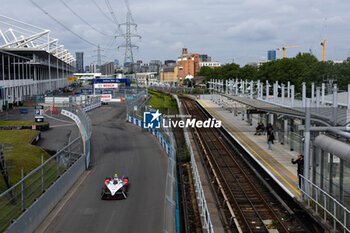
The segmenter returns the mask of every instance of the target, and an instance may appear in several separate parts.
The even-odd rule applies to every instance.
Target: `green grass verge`
[[[27,121],[0,121],[0,126],[27,126],[38,125],[42,125],[47,124],[47,122],[43,122]]]
[[[35,130],[0,130],[0,144],[10,144],[13,148],[8,153],[5,158],[7,163],[9,176],[10,176],[11,184],[16,184],[21,178],[21,168],[23,168],[26,175],[41,164],[41,155],[43,155],[45,160],[49,158],[49,155],[41,148],[30,144],[31,140],[39,133]],[[4,181],[1,176],[0,185],[4,187],[5,185]]]
[[[155,109],[157,109],[164,114],[178,114],[178,108],[176,100],[172,96],[165,94],[149,90],[148,92],[151,94],[151,99],[149,100],[148,105],[150,105]]]

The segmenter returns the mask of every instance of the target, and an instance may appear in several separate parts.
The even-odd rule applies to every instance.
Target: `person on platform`
[[[256,128],[256,133],[253,135],[261,135],[262,132],[264,132],[265,128],[264,124],[260,121],[259,123],[258,121],[258,124]]]
[[[299,188],[301,188],[301,180],[300,175],[303,175],[304,173],[304,159],[303,161],[304,156],[302,154],[298,154],[298,159],[294,160],[295,159],[291,159],[291,161],[293,164],[297,164],[297,172]]]
[[[271,126],[267,131],[267,141],[269,150],[273,150],[272,149],[273,140],[275,139],[274,136],[273,131]]]

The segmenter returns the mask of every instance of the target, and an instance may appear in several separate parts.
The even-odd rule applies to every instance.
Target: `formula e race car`
[[[124,177],[124,176],[120,179],[119,179],[116,174],[113,178],[111,177],[106,177],[101,193],[101,199],[126,199],[128,190],[129,181],[128,177]]]

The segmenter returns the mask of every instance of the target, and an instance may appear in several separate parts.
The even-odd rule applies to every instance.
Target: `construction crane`
[[[325,49],[326,37],[325,39],[324,37],[323,42],[321,42],[322,50],[322,61],[325,62]]]
[[[291,48],[300,47],[300,45],[296,45],[292,46],[284,46],[281,48],[277,48],[277,50],[282,50],[283,52],[283,58],[285,58],[285,53],[287,48]]]

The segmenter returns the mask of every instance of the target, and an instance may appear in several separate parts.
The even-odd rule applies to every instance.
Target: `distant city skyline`
[[[286,49],[286,57],[293,57],[299,52],[312,52],[320,61],[322,49],[320,43],[326,37],[326,60],[344,60],[350,55],[349,36],[349,17],[350,2],[338,0],[328,1],[323,0],[315,1],[288,0],[284,1],[270,0],[263,1],[255,0],[240,1],[236,0],[220,0],[213,2],[196,0],[189,2],[184,0],[172,1],[148,0],[150,1],[129,0],[134,19],[138,26],[138,32],[143,38],[134,42],[141,48],[134,51],[134,60],[150,61],[155,60],[175,60],[181,53],[181,48],[187,48],[191,52],[210,55],[214,61],[219,61],[224,64],[233,62],[243,65],[249,62],[256,62],[267,59],[267,51],[285,46],[300,45],[299,48]],[[118,29],[112,21],[104,0],[96,0],[103,12],[99,11],[92,1],[72,0],[64,2],[89,24],[87,24],[73,14],[59,1],[32,0],[37,4],[71,30],[86,40],[96,45],[101,45],[103,57],[103,61],[123,60],[124,52],[121,48],[118,52],[116,47],[124,42],[122,38],[116,38],[116,44],[113,36]],[[96,48],[67,30],[46,15],[28,0],[2,0],[1,14],[50,30],[53,37],[59,38],[61,43],[73,54],[80,51],[84,51],[84,63],[89,64],[96,61]],[[125,22],[126,9],[124,1],[120,0],[111,2],[115,14],[119,23]],[[277,51],[277,59],[282,58],[282,51]]]

